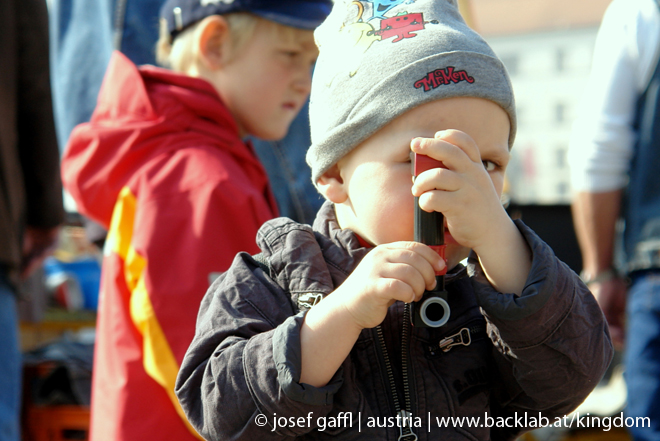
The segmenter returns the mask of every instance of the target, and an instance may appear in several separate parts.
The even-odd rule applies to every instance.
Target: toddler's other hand
[[[378,325],[384,320],[388,308],[396,301],[410,302],[419,300],[425,291],[433,289],[435,285],[435,271],[441,271],[445,266],[445,262],[437,253],[427,246],[417,242],[396,242],[377,246],[368,253],[349,277],[332,295],[342,296],[342,303],[357,325],[362,328],[372,328]]]
[[[420,174],[415,180],[412,191],[415,196],[419,196],[419,206],[426,211],[437,211],[443,213],[446,219],[448,229],[454,239],[462,245],[476,250],[479,246],[487,243],[494,233],[502,230],[504,223],[511,222],[501,203],[496,184],[501,188],[504,176],[505,165],[498,162],[499,158],[490,158],[482,154],[473,139],[465,133],[457,130],[447,130],[436,133],[435,138],[416,138],[411,143],[412,150],[416,153],[426,155],[443,162],[445,169],[433,169]]]

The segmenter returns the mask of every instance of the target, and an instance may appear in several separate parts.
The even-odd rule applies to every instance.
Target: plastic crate
[[[89,434],[90,411],[88,407],[78,406],[31,406],[27,412],[27,418],[24,437],[24,441],[55,441],[88,440]]]

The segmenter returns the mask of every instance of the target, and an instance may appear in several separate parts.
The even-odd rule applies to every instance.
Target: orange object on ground
[[[74,439],[81,440],[80,433],[85,432],[85,439],[88,439],[90,416],[90,411],[88,407],[80,406],[33,406],[28,409],[27,421],[27,432],[24,439],[31,441],[65,441]]]

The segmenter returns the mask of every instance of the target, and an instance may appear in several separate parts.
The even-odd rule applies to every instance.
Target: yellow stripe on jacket
[[[113,213],[106,246],[108,251],[113,252],[120,256],[124,264],[125,277],[128,288],[131,293],[130,304],[130,314],[133,322],[143,338],[143,366],[148,375],[164,388],[176,410],[190,432],[198,438],[203,440],[189,423],[174,393],[175,381],[179,366],[170,347],[156,315],[145,284],[144,271],[147,265],[147,260],[136,251],[131,245],[137,202],[136,198],[128,187],[124,187],[120,193]]]

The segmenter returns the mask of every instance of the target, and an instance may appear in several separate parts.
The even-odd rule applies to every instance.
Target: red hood
[[[65,186],[76,201],[80,212],[96,220],[107,227],[119,192],[146,162],[164,153],[197,144],[217,145],[244,163],[259,161],[243,143],[237,142],[239,134],[237,125],[215,90],[208,82],[151,66],[137,67],[121,53],[115,52],[110,62],[91,121],[77,126],[72,132],[62,162],[62,178]]]

